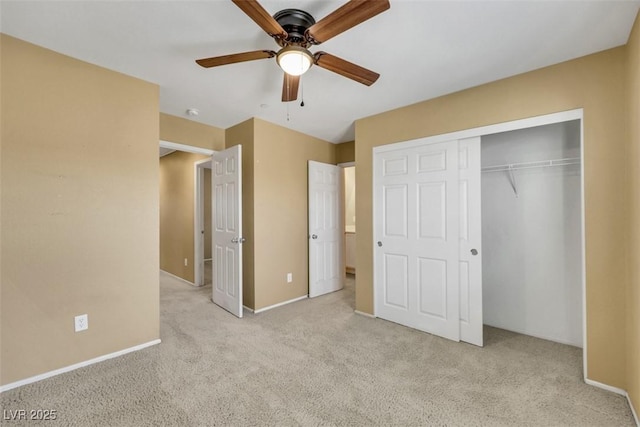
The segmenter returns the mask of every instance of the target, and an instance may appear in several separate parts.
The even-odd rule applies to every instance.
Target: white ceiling
[[[197,121],[226,128],[254,116],[336,143],[354,139],[354,120],[506,77],[625,44],[640,6],[640,0],[614,1],[420,1],[392,0],[389,10],[311,50],[323,50],[380,73],[380,79],[370,88],[318,67],[313,67],[302,79],[305,106],[281,102],[282,73],[273,58],[207,69],[196,66],[194,59],[260,49],[278,50],[275,42],[229,0],[201,1],[3,1],[0,6],[2,32],[70,56],[158,84],[160,88],[160,110],[184,118],[189,107],[201,110]],[[265,0],[260,2],[271,15],[284,8],[302,8],[319,20],[346,1],[301,0],[279,1]]]

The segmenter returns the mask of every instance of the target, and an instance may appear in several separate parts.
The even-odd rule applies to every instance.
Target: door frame
[[[194,284],[199,287],[204,285],[204,253],[205,249],[204,246],[205,236],[199,231],[204,229],[204,169],[211,169],[212,160],[210,158],[194,162]]]
[[[580,120],[580,174],[581,210],[580,214],[581,244],[581,272],[582,306],[583,356],[583,380],[588,383],[587,362],[587,345],[586,286],[586,277],[585,206],[584,159],[584,109],[575,109],[490,125],[443,134],[394,143],[380,146],[373,148],[372,170],[373,170],[376,154],[394,150],[407,148],[459,139],[463,139],[475,137],[481,137],[486,135],[530,128],[576,120]],[[376,290],[374,272],[373,301],[373,315],[377,317],[375,312]],[[375,264],[375,234],[372,243],[372,259]],[[372,224],[376,224],[378,214],[372,209]],[[372,184],[374,191],[371,197],[375,197],[375,176],[372,176]]]

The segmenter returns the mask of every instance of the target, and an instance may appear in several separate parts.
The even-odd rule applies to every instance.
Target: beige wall
[[[160,158],[160,262],[160,269],[194,283],[195,279],[194,226],[194,186],[194,162],[210,157],[203,155],[177,151]],[[186,257],[188,266],[183,265]]]
[[[224,140],[225,136],[225,130],[168,114],[160,113],[160,140],[215,150],[220,150],[224,148],[225,144]]]
[[[372,265],[372,148],[381,145],[577,108],[584,108],[584,152],[586,223],[588,377],[624,389],[627,384],[625,361],[626,317],[625,313],[626,285],[629,279],[627,264],[628,184],[625,165],[627,161],[625,98],[625,48],[618,48],[589,56],[366,118],[356,122],[356,181],[358,192],[356,212],[358,220],[357,247],[358,280],[356,286],[356,309],[370,314],[373,310]]]
[[[355,141],[345,142],[346,143],[337,144],[335,148],[336,150],[336,164],[351,162],[355,162]]]
[[[236,145],[242,145],[242,175],[243,231],[243,236],[246,240],[242,246],[243,254],[243,305],[255,309],[254,286],[254,201],[254,169],[253,165],[254,159],[254,119],[251,119],[227,129],[225,133],[226,149]]]
[[[308,250],[307,161],[311,160],[335,164],[335,145],[322,140],[254,118],[254,178],[255,308],[258,309],[306,295],[308,291]],[[293,283],[287,283],[285,275],[289,272],[293,274]]]
[[[636,412],[640,417],[640,13],[636,18],[636,22],[627,46],[628,62],[627,74],[628,80],[628,86],[626,90],[629,97],[628,119],[629,123],[629,138],[631,150],[628,160],[630,173],[629,179],[631,208],[630,213],[630,251],[629,262],[631,274],[627,296],[627,376],[628,380],[627,389]]]
[[[2,158],[1,175],[2,232],[1,307],[0,323],[2,331],[0,382],[6,384],[154,340],[159,338],[158,253],[158,87],[154,85],[46,50],[1,34],[1,83],[2,90],[1,143]],[[89,330],[74,334],[73,317],[85,313],[89,315]]]

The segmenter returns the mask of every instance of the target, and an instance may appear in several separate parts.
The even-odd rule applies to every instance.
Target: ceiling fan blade
[[[319,44],[325,42],[331,38],[357,25],[390,8],[390,4],[388,0],[350,0],[350,1],[334,11],[307,29],[306,34],[308,41],[314,44]]]
[[[297,99],[300,77],[301,76],[294,76],[284,73],[284,77],[282,95],[282,102],[294,101]]]
[[[380,75],[379,74],[325,52],[319,52],[314,55],[315,59],[314,63],[320,67],[336,73],[368,86],[369,86],[376,82]]]
[[[203,67],[207,68],[241,62],[271,58],[277,54],[273,51],[265,50],[257,50],[259,51],[254,51],[208,58],[200,59],[196,60],[196,63]]]
[[[256,0],[232,0],[234,4],[235,4],[268,34],[273,37],[286,39],[287,35],[286,31],[282,27]]]

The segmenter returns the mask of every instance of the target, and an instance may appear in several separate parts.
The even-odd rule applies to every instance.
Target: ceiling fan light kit
[[[311,53],[308,48],[313,45],[318,45],[389,9],[390,5],[389,0],[351,0],[316,23],[312,15],[299,9],[283,9],[272,16],[255,0],[232,0],[236,5],[282,47],[277,53],[269,50],[264,50],[240,53],[196,60],[200,66],[207,68],[241,62],[276,57],[276,62],[284,72],[282,102],[293,101],[297,99],[300,76],[306,72],[313,64],[368,86],[372,85],[378,79],[379,74],[345,60],[324,52]]]
[[[286,46],[277,53],[276,60],[281,69],[286,73],[293,76],[299,76],[305,73],[311,66],[314,59],[312,54],[305,48],[298,46]]]

